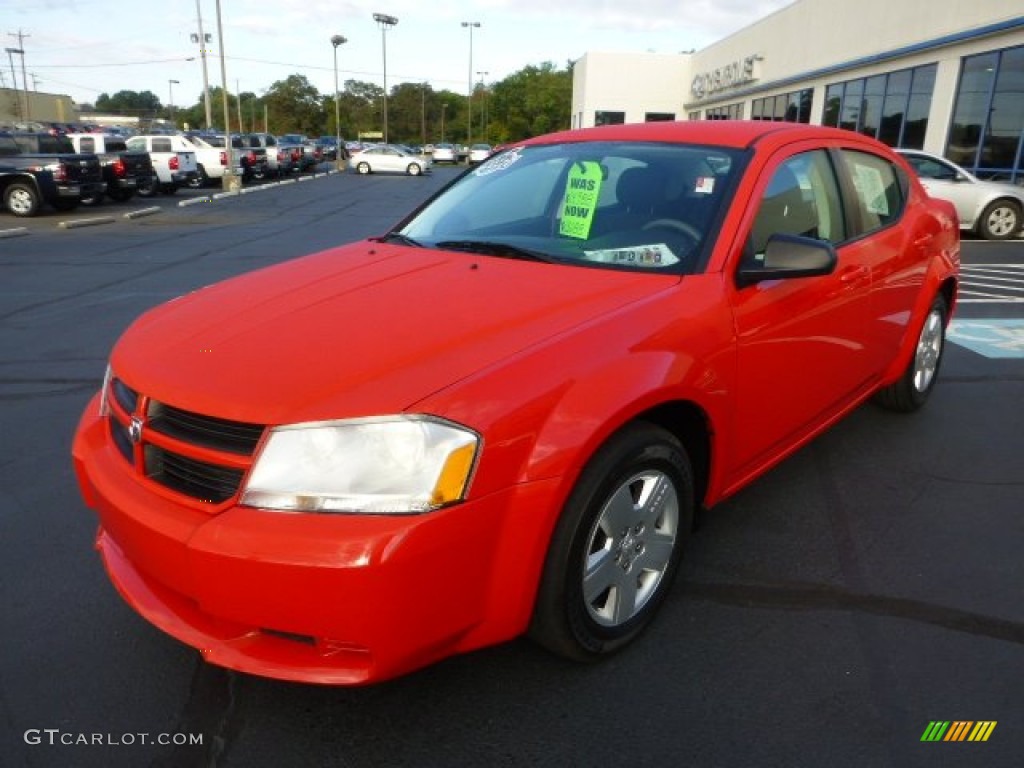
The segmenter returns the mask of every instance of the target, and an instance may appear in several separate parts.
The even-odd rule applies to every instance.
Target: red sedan
[[[81,418],[72,453],[82,493],[100,519],[97,547],[116,589],[147,620],[200,651],[208,662],[259,675],[316,683],[359,684],[391,678],[448,656],[526,634],[572,660],[596,660],[626,645],[646,627],[669,591],[698,507],[711,507],[744,486],[870,398],[898,412],[918,409],[934,388],[959,281],[958,224],[950,204],[929,198],[903,160],[882,145],[855,133],[794,124],[698,122],[611,126],[549,135],[508,147],[459,178],[388,233],[222,282],[150,311],[132,325],[114,347],[105,384]]]

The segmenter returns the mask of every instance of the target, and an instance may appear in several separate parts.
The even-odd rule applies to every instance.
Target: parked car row
[[[0,131],[0,207],[18,217],[35,216],[45,204],[62,211],[70,211],[80,205],[98,205],[107,198],[121,203],[132,198],[174,193],[181,187],[199,188],[222,181],[229,168],[246,184],[315,169],[325,157],[319,144],[298,134],[279,137],[263,133],[230,135],[197,132],[124,136],[116,133],[29,131]]]

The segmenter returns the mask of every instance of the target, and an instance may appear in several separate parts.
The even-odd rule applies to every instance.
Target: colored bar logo
[[[998,721],[930,721],[921,738],[921,742],[935,742],[939,741],[954,742],[961,742],[965,741],[978,742],[988,741]]]

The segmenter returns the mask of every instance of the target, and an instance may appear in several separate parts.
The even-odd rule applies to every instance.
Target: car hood
[[[548,339],[677,284],[680,277],[555,265],[382,244],[364,241],[241,276],[197,291],[148,312],[127,330],[115,347],[111,361],[115,374],[141,393],[183,409],[239,421],[276,424],[401,412],[433,393]]]

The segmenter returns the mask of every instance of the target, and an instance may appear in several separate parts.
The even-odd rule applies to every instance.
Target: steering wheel
[[[702,236],[698,229],[688,223],[680,220],[665,218],[651,221],[642,226],[641,230],[645,231],[657,228],[664,228],[674,230],[683,233],[697,242],[701,241]]]

